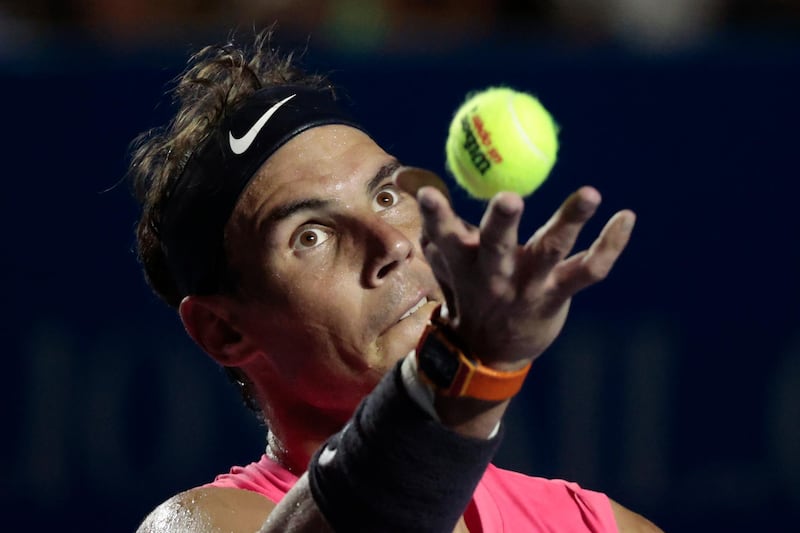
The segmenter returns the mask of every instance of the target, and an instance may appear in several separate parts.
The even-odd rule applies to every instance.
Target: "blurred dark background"
[[[608,494],[672,531],[790,531],[800,522],[800,226],[797,213],[800,105],[800,3],[792,0],[745,0],[355,1],[29,0],[0,4],[0,89],[4,116],[2,188],[4,369],[0,495],[4,524],[26,530],[132,531],[151,508],[177,491],[209,481],[215,474],[257,458],[264,449],[263,430],[240,403],[221,372],[187,340],[176,317],[147,290],[132,250],[136,208],[123,179],[130,139],[169,118],[172,103],[162,95],[194,49],[225,40],[233,27],[244,37],[277,19],[278,41],[285,49],[308,49],[304,62],[309,69],[327,72],[344,88],[375,138],[406,162],[443,172],[443,145],[449,119],[468,91],[502,83],[538,94],[562,127],[560,159],[550,179],[528,200],[524,231],[530,234],[572,190],[587,182],[598,187],[606,199],[583,244],[617,208],[632,207],[640,217],[630,246],[609,279],[576,298],[565,332],[539,363],[509,414],[510,432],[496,462],[535,475],[569,478]],[[456,191],[455,202],[468,219],[478,221],[483,205]]]

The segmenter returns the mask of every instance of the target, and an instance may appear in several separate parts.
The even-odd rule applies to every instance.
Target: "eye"
[[[304,250],[316,247],[325,242],[330,236],[330,232],[323,228],[319,227],[303,227],[292,237],[292,248],[296,250]]]
[[[377,211],[381,211],[396,205],[400,199],[399,193],[392,187],[387,187],[378,191],[373,200],[373,208]]]

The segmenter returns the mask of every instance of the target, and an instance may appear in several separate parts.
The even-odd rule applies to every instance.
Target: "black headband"
[[[311,128],[328,124],[341,124],[363,129],[335,103],[331,91],[298,86],[278,86],[259,90],[225,118],[200,149],[191,156],[166,201],[160,227],[160,238],[170,271],[182,295],[212,293],[217,291],[224,262],[223,236],[225,227],[241,194],[267,158],[293,137]]]

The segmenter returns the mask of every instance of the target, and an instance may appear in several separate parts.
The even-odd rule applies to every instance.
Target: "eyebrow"
[[[291,216],[299,211],[319,209],[323,208],[330,204],[331,200],[311,198],[313,199],[303,199],[288,203],[277,207],[271,211],[265,221],[268,225],[272,225]],[[393,159],[380,167],[376,173],[367,183],[365,187],[366,191],[370,193],[377,189],[385,179],[393,174],[396,169],[402,166],[398,160]]]
[[[267,224],[271,225],[276,223],[291,216],[297,212],[305,210],[319,209],[327,206],[330,202],[330,200],[320,199],[302,199],[279,206],[272,210],[266,219]]]
[[[366,191],[370,193],[376,190],[387,177],[391,176],[398,168],[402,166],[400,162],[396,159],[392,159],[392,160],[384,164],[366,184]]]

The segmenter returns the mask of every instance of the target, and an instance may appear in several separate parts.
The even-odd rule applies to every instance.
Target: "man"
[[[629,210],[615,214],[589,249],[567,258],[581,228],[600,204],[599,192],[587,186],[577,191],[523,247],[518,245],[517,229],[524,204],[517,195],[502,192],[491,201],[479,229],[464,223],[451,211],[442,182],[430,172],[404,166],[380,148],[338,105],[332,88],[320,77],[306,75],[270,48],[268,33],[261,33],[248,51],[232,45],[207,48],[196,55],[175,90],[181,109],[167,128],[141,138],[130,169],[144,210],[137,231],[140,258],[151,286],[165,301],[177,309],[188,333],[204,351],[225,367],[249,403],[262,414],[269,428],[266,453],[259,461],[168,499],[144,520],[140,532],[200,531],[461,531],[659,531],[649,522],[597,493],[566,482],[531,478],[498,469],[488,464],[502,436],[502,416],[533,362],[560,333],[572,294],[605,277],[628,241],[635,217]]]

